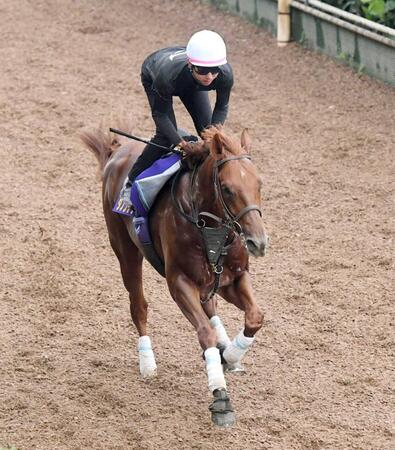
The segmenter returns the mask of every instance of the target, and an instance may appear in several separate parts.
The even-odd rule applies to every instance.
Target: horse
[[[227,135],[222,127],[209,127],[202,135],[202,140],[194,144],[190,155],[186,155],[185,160],[193,170],[180,170],[172,184],[168,183],[159,194],[150,212],[150,227],[154,248],[164,266],[165,278],[172,298],[195,329],[204,356],[209,388],[212,394],[212,402],[209,407],[213,423],[220,426],[232,426],[235,422],[235,415],[226,386],[224,367],[236,369],[240,367],[243,356],[252,345],[255,335],[262,327],[263,315],[254,297],[249,268],[249,254],[258,257],[264,256],[268,245],[268,241],[261,213],[261,178],[251,159],[251,141],[247,128],[242,132],[240,140]],[[145,144],[135,142],[96,130],[82,133],[81,137],[84,144],[97,158],[102,181],[102,198],[104,214],[111,246],[118,259],[124,285],[129,294],[131,318],[139,333],[138,348],[140,373],[143,378],[156,376],[157,367],[150,337],[147,328],[147,316],[148,304],[143,295],[142,274],[143,250],[131,223],[132,218],[117,214],[112,211],[128,172]],[[230,339],[217,312],[217,301],[215,293],[244,312],[244,327],[232,341]],[[215,259],[210,258],[215,252]]]

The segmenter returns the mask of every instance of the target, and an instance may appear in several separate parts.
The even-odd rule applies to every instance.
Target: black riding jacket
[[[182,100],[185,98],[191,98],[196,91],[216,90],[216,100],[214,109],[211,120],[211,124],[223,124],[227,116],[230,94],[233,83],[233,75],[231,66],[227,64],[220,66],[220,71],[218,75],[209,86],[200,85],[193,76],[188,65],[188,60],[185,47],[171,47],[159,50],[148,56],[143,63],[141,71],[142,82],[145,88],[149,88],[153,91],[154,100],[151,104],[152,114],[156,125],[159,130],[168,137],[172,144],[178,144],[181,140],[172,122],[169,118],[169,111],[172,111],[172,96],[179,96]]]

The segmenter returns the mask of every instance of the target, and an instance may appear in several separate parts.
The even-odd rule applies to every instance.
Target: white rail
[[[290,5],[295,8],[334,24],[379,42],[395,49],[395,40],[383,36],[374,32],[348,22],[339,18],[318,10],[315,8],[311,7],[300,1],[296,0],[291,0]],[[374,29],[371,23],[365,19],[359,17],[330,6],[316,0],[309,0],[309,3],[313,5],[313,3],[323,5],[328,8],[335,9],[336,14],[340,15],[339,12],[352,16],[368,22],[371,29]],[[378,24],[373,23],[373,25],[377,25],[377,27],[382,27],[391,32],[392,33],[385,33],[395,36],[395,30]]]
[[[348,12],[317,0],[295,0],[299,3],[301,3],[307,6],[312,6],[320,10],[327,12],[331,14],[345,19],[350,22],[358,24],[366,28],[385,34],[385,35],[395,37],[395,29],[382,25],[367,19],[354,14]]]

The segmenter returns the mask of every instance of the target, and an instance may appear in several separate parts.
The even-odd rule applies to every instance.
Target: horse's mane
[[[203,133],[203,139],[208,145],[211,151],[213,146],[215,142],[217,146],[219,143],[223,149],[227,154],[232,155],[239,155],[244,153],[239,140],[225,134],[222,125],[218,125],[207,128]]]
[[[222,156],[225,158],[234,155],[239,155],[245,153],[243,150],[239,141],[232,137],[225,135],[222,125],[217,125],[206,128],[202,134],[203,141],[192,144],[188,149],[184,149],[186,156],[184,160],[186,166],[190,168],[202,163],[210,153],[213,155],[218,153],[218,148],[214,147],[220,147]]]

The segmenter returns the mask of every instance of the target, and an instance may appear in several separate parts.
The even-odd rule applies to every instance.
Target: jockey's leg
[[[151,144],[147,144],[131,169],[128,176],[128,185],[131,185],[137,176],[151,165],[166,153],[166,150],[157,147]],[[166,135],[157,127],[156,132],[150,142],[166,147],[170,147],[171,143]],[[170,102],[167,114],[169,122],[176,130],[177,126],[173,108]],[[144,85],[151,109],[153,108],[153,98],[154,94],[145,86]]]
[[[151,166],[154,162],[165,154],[166,150],[157,147],[151,144],[147,144],[143,151],[137,159],[130,171],[126,182],[122,189],[121,196],[125,205],[132,206],[130,197],[132,184],[138,175],[139,175],[146,169]],[[177,128],[176,120],[173,108],[172,101],[168,101],[166,112],[161,111],[162,115],[166,116],[166,120],[162,119],[161,128],[157,124],[156,133],[151,140],[151,142],[168,148],[171,144],[168,135],[173,135],[173,140]],[[157,93],[152,90],[152,81],[142,78],[142,83],[146,93],[151,110],[152,115],[155,116],[158,112],[154,110],[155,106],[155,98],[157,97]]]
[[[245,326],[226,348],[223,354],[225,360],[231,364],[236,364],[240,362],[242,358],[253,343],[255,334],[262,327],[263,315],[258,306],[253,295],[253,291],[249,274],[246,272],[233,284],[220,289],[219,293],[224,298],[245,312]]]
[[[136,177],[146,169],[152,165],[155,161],[163,156],[166,152],[165,150],[158,148],[151,144],[147,144],[142,152],[137,159],[135,163],[132,167],[128,175],[128,184],[131,186]],[[169,145],[168,143],[165,145]],[[154,142],[154,140],[151,141]]]

